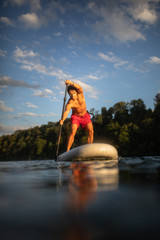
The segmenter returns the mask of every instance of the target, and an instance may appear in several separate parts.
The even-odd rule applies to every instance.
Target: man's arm
[[[60,125],[63,125],[63,123],[67,117],[72,107],[72,102],[71,104],[70,99],[66,106],[65,113],[64,111],[62,119],[60,119]]]
[[[81,94],[79,93],[83,93],[83,90],[79,84],[75,83],[70,80],[66,80],[65,83],[66,85],[70,85],[75,87],[76,88],[78,93]]]

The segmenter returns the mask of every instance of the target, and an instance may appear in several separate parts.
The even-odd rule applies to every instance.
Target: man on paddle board
[[[71,109],[72,109],[71,124],[71,133],[69,137],[67,147],[67,151],[69,151],[74,141],[74,138],[78,128],[79,128],[80,125],[87,130],[88,134],[88,138],[87,140],[88,144],[92,143],[93,141],[93,126],[90,118],[91,116],[87,113],[86,106],[85,98],[83,92],[83,90],[79,84],[75,83],[74,84],[71,80],[67,80],[66,79],[65,84],[68,85],[68,93],[70,97],[67,104],[66,105],[65,111],[63,115],[63,117],[60,121],[60,125],[63,125],[63,123],[67,117]]]

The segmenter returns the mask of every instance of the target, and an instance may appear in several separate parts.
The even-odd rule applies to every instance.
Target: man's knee
[[[71,135],[74,136],[76,135],[77,130],[71,130]]]
[[[93,135],[94,134],[94,130],[93,129],[89,129],[89,132],[88,130],[89,135]]]
[[[71,135],[75,136],[75,135],[77,131],[77,126],[72,126],[71,131]]]
[[[93,135],[94,133],[93,126],[92,125],[87,128],[88,132],[89,135]]]

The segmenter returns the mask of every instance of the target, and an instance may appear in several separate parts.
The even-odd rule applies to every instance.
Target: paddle
[[[61,138],[62,126],[63,125],[60,125],[59,134],[57,146],[56,157],[56,161],[57,159],[59,150],[59,146]],[[65,108],[66,97],[67,93],[68,85],[66,85],[65,92],[64,100],[63,105],[61,119],[63,119],[63,116]]]

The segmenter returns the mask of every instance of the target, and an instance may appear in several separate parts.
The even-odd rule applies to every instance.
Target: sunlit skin
[[[66,85],[70,85],[74,86],[77,90],[70,90],[69,93],[70,98],[66,106],[65,111],[63,115],[63,119],[60,120],[60,125],[63,125],[63,123],[67,117],[71,109],[72,109],[72,115],[80,116],[84,116],[86,113],[87,112],[86,107],[85,96],[84,98],[83,90],[79,84],[74,83],[70,80],[66,80],[65,83]],[[67,151],[69,151],[74,141],[74,138],[78,128],[77,124],[71,124],[71,133],[69,137],[67,147]],[[86,129],[88,133],[88,137],[87,140],[88,144],[93,142],[93,127],[92,123],[88,123],[86,126]]]

